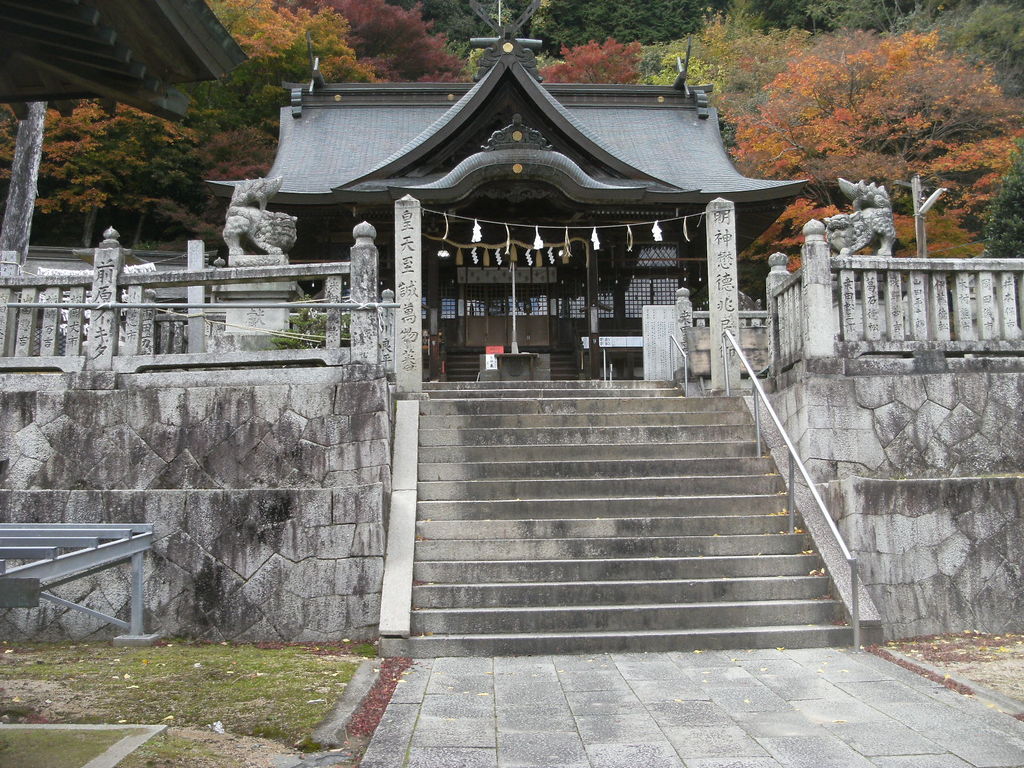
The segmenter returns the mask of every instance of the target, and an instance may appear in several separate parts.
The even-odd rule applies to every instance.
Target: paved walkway
[[[362,768],[762,768],[947,768],[1024,767],[1024,723],[873,656],[830,649],[781,650],[504,658],[449,658],[417,662],[413,672],[400,684],[362,763]]]

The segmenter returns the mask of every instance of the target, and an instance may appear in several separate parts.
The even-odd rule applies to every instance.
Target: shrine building
[[[290,255],[293,263],[347,259],[354,224],[366,219],[377,228],[381,289],[394,288],[394,202],[409,194],[422,204],[424,370],[430,378],[475,379],[483,351],[512,345],[512,281],[515,274],[516,340],[521,351],[539,353],[554,379],[598,375],[598,358],[586,351],[601,337],[620,379],[638,376],[642,308],[646,304],[674,304],[678,286],[688,286],[697,306],[706,295],[705,205],[719,196],[736,204],[736,248],[741,251],[769,226],[803,186],[803,182],[751,179],[736,171],[723,145],[716,111],[707,103],[711,87],[688,85],[684,70],[673,86],[542,83],[532,51],[540,42],[515,37],[520,23],[494,27],[496,37],[473,42],[485,46],[475,83],[326,83],[315,69],[309,83],[291,84],[291,104],[281,110],[279,149],[268,176],[284,180],[270,207],[298,216],[298,240]],[[219,195],[230,196],[233,182],[210,182]]]

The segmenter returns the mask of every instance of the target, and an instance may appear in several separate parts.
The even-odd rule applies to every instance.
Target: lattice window
[[[625,317],[630,318],[642,318],[642,306],[653,304],[674,304],[677,282],[676,278],[653,278],[633,277],[625,293]]]
[[[647,245],[641,246],[638,251],[636,259],[636,266],[652,268],[659,267],[673,267],[677,264],[678,250],[676,244],[664,244]]]
[[[454,319],[457,317],[458,297],[458,286],[454,283],[446,283],[441,286],[441,310],[440,315],[441,319]]]

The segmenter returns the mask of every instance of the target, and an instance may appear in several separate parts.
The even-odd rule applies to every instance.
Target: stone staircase
[[[787,534],[784,486],[772,459],[756,456],[753,425],[740,398],[683,398],[672,385],[646,382],[494,382],[485,384],[430,384],[420,415],[417,522],[410,639],[385,639],[383,654],[419,657],[820,646],[849,644],[851,630],[841,622],[842,606],[828,595],[830,585],[808,534]]]

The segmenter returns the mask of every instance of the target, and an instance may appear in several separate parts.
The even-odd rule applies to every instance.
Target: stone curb
[[[345,729],[349,720],[368,694],[379,675],[379,659],[364,659],[350,680],[334,708],[312,733],[312,739],[327,747],[341,746],[345,740]]]
[[[113,725],[79,724],[5,724],[0,726],[0,732],[7,729],[56,730],[78,731],[87,730],[143,730],[143,733],[125,737],[109,747],[105,752],[84,764],[81,768],[114,768],[126,757],[153,737],[166,731],[167,725],[144,725],[122,724]]]
[[[1024,703],[979,684],[971,679],[954,675],[941,668],[889,648],[882,648],[882,650],[907,664],[925,671],[957,685],[970,689],[977,698],[993,704],[1000,710],[1012,716],[1024,714]]]

